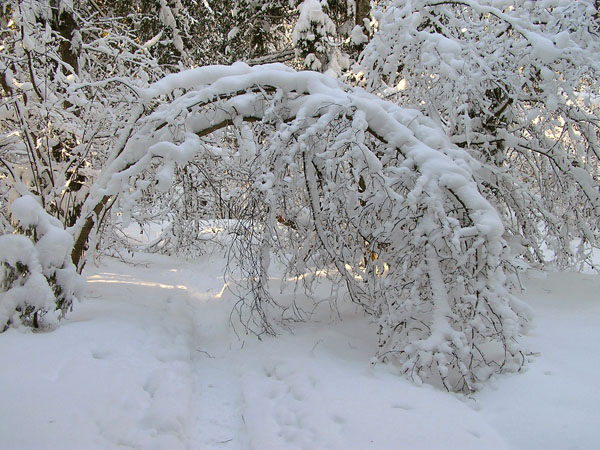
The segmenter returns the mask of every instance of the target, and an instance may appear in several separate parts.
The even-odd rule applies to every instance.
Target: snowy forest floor
[[[525,373],[496,377],[486,388],[469,398],[415,385],[394,374],[391,366],[369,364],[377,346],[375,325],[352,306],[341,306],[335,314],[326,306],[318,307],[311,322],[293,324],[287,333],[260,341],[249,335],[237,336],[228,323],[234,299],[223,288],[223,260],[213,254],[193,261],[141,253],[129,265],[110,258],[86,271],[87,295],[57,330],[47,334],[11,329],[0,336],[1,369],[0,448],[7,449],[269,449],[380,449],[598,449],[600,348],[600,276],[566,273],[530,273],[525,281],[528,290],[522,296],[535,311],[535,328],[525,339],[531,351],[540,353]]]

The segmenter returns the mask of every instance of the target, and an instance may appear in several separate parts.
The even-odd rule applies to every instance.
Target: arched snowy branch
[[[246,207],[238,219],[237,255],[242,257],[241,266],[249,268],[244,279],[253,297],[244,299],[237,306],[242,321],[256,333],[274,332],[270,310],[278,307],[267,291],[267,275],[271,252],[285,255],[289,273],[301,274],[312,266],[324,268],[346,284],[350,297],[380,322],[380,358],[393,360],[414,380],[443,384],[448,390],[470,390],[494,372],[517,370],[525,361],[516,341],[528,316],[517,300],[510,296],[504,269],[508,262],[503,239],[503,225],[492,205],[481,195],[472,173],[477,164],[466,152],[452,145],[442,131],[430,120],[414,110],[407,110],[358,89],[353,89],[323,75],[311,72],[298,73],[280,65],[250,67],[237,64],[199,68],[167,77],[149,87],[143,94],[147,105],[162,96],[177,96],[125,129],[126,144],[115,148],[115,154],[92,189],[74,233],[80,236],[99,214],[108,197],[120,196],[122,209],[134,204],[153,179],[158,190],[169,190],[175,166],[183,166],[199,155],[220,155],[228,172],[246,176],[239,200]],[[237,149],[227,155],[218,144],[230,138],[218,136],[224,129],[236,129]]]

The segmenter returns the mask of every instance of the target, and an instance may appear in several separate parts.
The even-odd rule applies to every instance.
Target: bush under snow
[[[72,236],[64,230],[59,221],[46,213],[32,196],[24,196],[11,203],[11,215],[18,224],[18,229],[24,234],[0,235],[0,329],[21,324],[37,328],[47,328],[56,326],[60,318],[71,308],[80,287],[79,277],[70,259],[73,242]]]

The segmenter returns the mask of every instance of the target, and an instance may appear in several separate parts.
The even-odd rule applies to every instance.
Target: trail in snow
[[[534,328],[525,339],[528,346],[539,354],[534,363],[529,365],[525,373],[497,378],[476,396],[483,415],[515,448],[531,450],[564,449],[575,450],[597,449],[600,445],[598,426],[600,422],[600,389],[597,384],[600,371],[600,275],[591,275],[572,273],[532,273],[527,281],[528,290],[521,295],[535,311]]]
[[[368,365],[377,345],[374,325],[350,306],[340,308],[341,322],[325,308],[317,310],[312,322],[294,324],[289,333],[259,341],[249,335],[237,337],[228,324],[233,299],[222,292],[222,259],[213,255],[190,261],[152,255],[139,255],[132,266],[111,259],[88,272],[88,299],[81,303],[57,331],[41,334],[12,329],[0,336],[0,351],[4,362],[0,375],[3,401],[0,405],[0,433],[3,449],[228,449],[232,450],[321,449],[526,449],[594,448],[595,424],[600,423],[594,377],[599,368],[600,304],[595,293],[600,289],[600,277],[566,274],[530,281],[532,287],[526,297],[538,312],[538,327],[528,340],[543,353],[525,374],[499,378],[472,399],[447,394],[428,387],[417,387],[392,373],[392,367]],[[578,284],[573,297],[564,297],[565,287],[575,279]]]

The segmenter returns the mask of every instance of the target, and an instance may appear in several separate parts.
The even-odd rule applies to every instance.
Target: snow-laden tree
[[[378,320],[380,341],[379,359],[393,360],[412,380],[443,384],[449,390],[471,390],[495,372],[518,370],[526,360],[517,341],[528,316],[525,308],[509,292],[510,255],[502,237],[504,230],[500,217],[479,190],[472,174],[480,164],[465,151],[454,146],[433,122],[414,110],[408,110],[314,72],[299,73],[279,65],[251,67],[238,65],[206,67],[171,75],[145,89],[138,90],[140,114],[157,100],[181,94],[144,115],[134,115],[124,127],[110,157],[90,191],[77,224],[71,230],[77,244],[84,242],[110,205],[126,216],[147,189],[170,190],[177,167],[184,167],[196,158],[217,157],[222,171],[237,181],[237,189],[232,198],[231,254],[242,273],[237,273],[239,301],[236,309],[243,324],[257,334],[276,332],[279,319],[302,319],[302,311],[281,309],[267,287],[271,257],[281,258],[290,276],[299,278],[318,269],[346,285],[349,298]]]
[[[1,11],[2,28],[0,32],[0,83],[2,96],[0,130],[0,234],[16,232],[30,237],[34,247],[23,250],[29,255],[51,246],[42,243],[59,234],[48,232],[59,224],[64,228],[72,227],[78,219],[90,186],[108,157],[107,149],[115,144],[117,132],[130,115],[135,103],[136,86],[143,86],[160,72],[144,45],[138,44],[124,25],[98,16],[86,1],[80,3],[29,0],[6,2]],[[44,261],[55,256],[41,253],[29,260],[3,260],[2,291],[9,292],[29,279],[40,262],[41,272],[56,295],[55,306],[59,316],[69,310],[76,293],[71,279],[56,274]],[[21,321],[36,327],[45,324],[39,318],[53,315],[52,310],[45,310],[47,302],[40,300],[23,306],[21,300],[10,303],[8,294],[2,294],[4,304],[11,304],[22,313]],[[35,219],[24,221],[7,205],[19,196],[35,197],[41,210]],[[71,236],[71,244],[60,244],[70,248],[68,259],[51,263],[66,273],[79,258],[72,255],[73,245]],[[14,319],[2,314],[0,328],[5,325],[5,318],[14,323]],[[10,242],[22,247],[23,239],[3,242]],[[56,255],[62,255],[62,250],[55,249]]]
[[[370,29],[369,13],[370,9],[369,2],[361,1],[305,0],[300,2],[298,7],[299,15],[292,33],[293,45],[300,62],[300,66],[307,69],[338,75],[342,74],[350,65],[351,60],[357,56],[361,47],[367,42]]]
[[[339,72],[335,46],[332,38],[336,35],[336,27],[334,23],[324,10],[321,0],[304,0],[299,6],[300,15],[293,32],[293,42],[297,54],[302,60],[303,67],[313,70],[324,72],[330,69],[335,72]]]
[[[482,182],[481,163],[449,141],[438,125],[415,110],[408,110],[315,72],[299,73],[279,65],[250,67],[244,64],[205,67],[170,75],[148,85],[159,72],[148,50],[154,42],[141,43],[125,32],[92,20],[86,3],[27,2],[11,2],[1,43],[10,51],[1,54],[3,99],[1,188],[3,206],[12,201],[12,215],[3,217],[2,256],[2,320],[15,325],[17,320],[37,326],[45,316],[49,323],[66,311],[76,293],[75,270],[83,270],[110,219],[147,221],[155,214],[179,212],[192,201],[189,188],[205,195],[208,214],[230,218],[230,254],[239,271],[229,276],[237,281],[237,313],[242,323],[255,334],[276,333],[282,319],[304,319],[301,309],[280,307],[267,286],[271,257],[284,262],[288,277],[306,280],[306,273],[323,273],[346,286],[348,297],[378,321],[380,342],[377,358],[394,361],[412,380],[444,385],[449,390],[471,390],[495,372],[518,370],[526,360],[517,340],[527,321],[527,310],[510,294],[512,259],[505,241],[502,220],[486,197],[488,186]],[[172,237],[196,239],[193,224]],[[229,178],[226,193],[215,188],[225,175]],[[31,289],[41,294],[32,301],[25,293]],[[8,236],[13,231],[28,237]]]
[[[130,113],[135,92],[131,86],[143,85],[152,77],[161,73],[142,45],[138,45],[125,29],[120,29],[118,23],[111,23],[110,33],[104,26],[104,21],[91,22],[84,14],[93,14],[85,9],[73,9],[65,2],[60,2],[58,7],[47,1],[28,1],[9,4],[1,37],[4,50],[0,55],[2,95],[0,135],[0,156],[6,180],[11,180],[12,196],[22,194],[24,188],[39,196],[42,206],[66,226],[73,225],[86,192],[85,185],[106,158],[105,149]]]
[[[598,3],[591,0],[506,1],[502,0],[389,1],[373,13],[378,21],[378,31],[362,54],[363,80],[368,87],[401,104],[419,108],[444,128],[454,143],[470,152],[481,164],[474,174],[484,194],[500,211],[513,251],[531,263],[542,263],[548,258],[562,266],[580,263],[588,258],[591,246],[597,246],[600,205],[599,181],[600,85],[599,79],[600,27]]]

